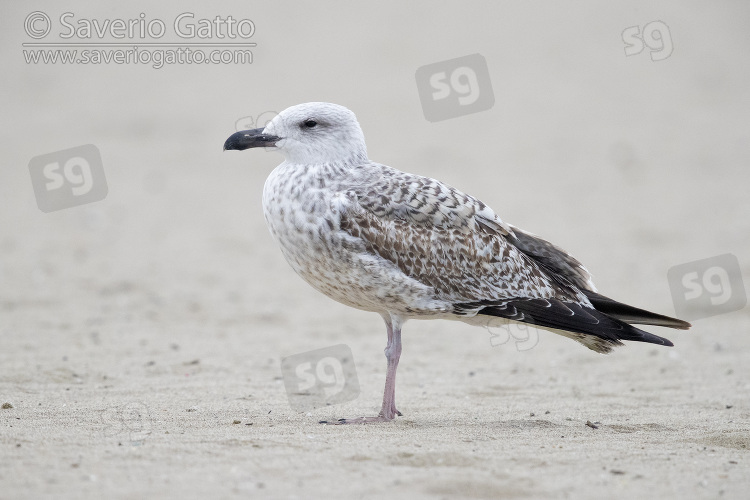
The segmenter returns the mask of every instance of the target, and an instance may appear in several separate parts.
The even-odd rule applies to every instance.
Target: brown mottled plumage
[[[514,321],[528,323],[574,339],[602,354],[627,340],[673,345],[665,339],[633,327],[630,323],[651,324],[686,329],[689,323],[628,306],[598,294],[586,268],[568,253],[546,241],[503,222],[493,210],[479,200],[437,180],[403,172],[369,161],[363,136],[354,114],[341,106],[325,103],[308,103],[286,109],[263,130],[241,131],[228,138],[224,149],[244,149],[261,146],[278,148],[287,159],[271,173],[264,187],[263,204],[266,221],[288,262],[302,278],[329,297],[353,307],[381,314],[388,330],[386,389],[380,416],[361,419],[344,419],[339,424],[389,420],[399,413],[395,406],[395,375],[401,348],[401,325],[410,318],[454,319],[489,326]]]

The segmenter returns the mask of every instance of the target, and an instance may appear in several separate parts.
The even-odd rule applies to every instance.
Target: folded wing
[[[346,206],[341,213],[341,228],[359,241],[367,252],[388,260],[406,275],[432,288],[436,298],[454,304],[454,313],[459,317],[485,316],[529,323],[575,338],[594,350],[605,352],[627,340],[672,345],[670,341],[628,325],[649,318],[661,325],[682,328],[682,322],[618,303],[596,293],[590,274],[579,261],[550,243],[505,223],[488,207],[478,200],[436,180],[397,171],[386,166],[377,166],[381,169],[371,178],[350,187],[345,194]]]

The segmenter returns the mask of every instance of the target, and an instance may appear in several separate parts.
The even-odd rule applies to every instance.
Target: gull
[[[435,179],[406,173],[368,159],[364,135],[353,111],[332,103],[314,102],[293,106],[279,113],[266,127],[236,132],[225,141],[224,150],[242,150],[261,147],[281,151],[285,160],[268,176],[263,189],[262,204],[266,223],[288,263],[307,283],[334,300],[357,309],[378,313],[385,321],[387,370],[382,406],[378,416],[342,419],[323,423],[348,424],[392,421],[400,413],[395,404],[395,379],[401,351],[401,330],[408,319],[450,319],[487,327],[523,322],[570,338],[599,353],[607,353],[626,340],[673,346],[670,341],[630,325],[645,324],[688,330],[690,323],[621,303],[598,293],[588,270],[570,254],[547,241],[507,223],[482,201]]]

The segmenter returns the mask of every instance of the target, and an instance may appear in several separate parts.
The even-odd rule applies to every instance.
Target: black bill
[[[276,136],[262,133],[264,129],[259,128],[248,130],[240,131],[233,134],[225,141],[223,149],[226,150],[242,150],[259,147],[274,147],[276,142],[280,140],[280,138]]]

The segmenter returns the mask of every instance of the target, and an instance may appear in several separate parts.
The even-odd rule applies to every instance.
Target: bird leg
[[[396,415],[402,416],[401,412],[396,409],[395,402],[395,392],[396,374],[400,357],[402,351],[401,336],[401,328],[398,323],[394,329],[391,322],[387,322],[388,340],[387,346],[384,350],[387,360],[387,369],[383,400],[380,415],[389,420],[393,419]]]
[[[384,352],[387,359],[387,369],[383,400],[381,410],[378,416],[374,417],[367,417],[340,419],[334,422],[321,421],[321,423],[338,425],[345,424],[357,424],[381,422],[387,422],[393,420],[396,415],[400,416],[403,414],[395,407],[395,385],[396,373],[402,349],[401,342],[401,323],[397,320],[393,321],[389,315],[384,317],[386,324],[388,336],[388,341]]]

